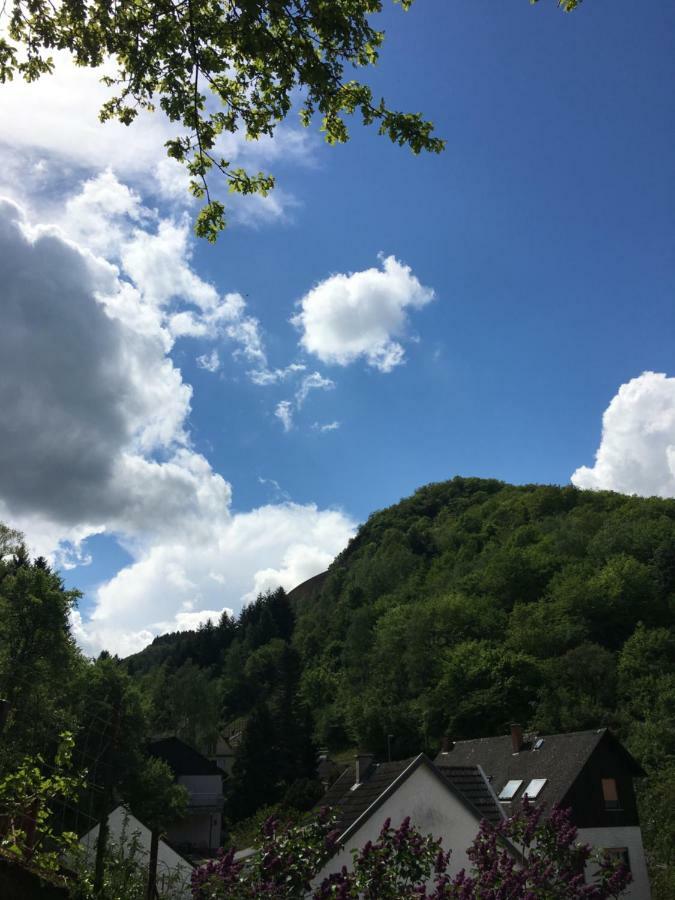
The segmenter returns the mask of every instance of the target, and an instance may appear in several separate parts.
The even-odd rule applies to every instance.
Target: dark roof
[[[458,766],[436,765],[443,775],[472,806],[478,810],[480,817],[488,820],[491,824],[496,825],[503,817],[503,812],[499,803],[485,776],[479,767],[473,766]]]
[[[152,756],[165,760],[176,776],[189,775],[222,775],[221,769],[213,762],[177,737],[170,737],[154,741],[148,745],[148,751]]]
[[[562,802],[591,756],[603,740],[612,741],[625,756],[633,775],[643,774],[641,768],[606,728],[596,730],[552,735],[524,735],[522,749],[514,754],[510,735],[456,742],[450,751],[439,753],[434,762],[442,770],[457,766],[480,766],[487,777],[497,797],[509,780],[522,780],[523,784],[519,789],[513,802],[502,804],[508,814],[517,803],[530,780],[537,778],[547,780],[536,800],[548,807],[557,802]]]
[[[444,785],[473,813],[477,820],[486,818],[494,824],[502,818],[502,812],[486,780],[476,766],[463,767],[453,766],[444,770],[436,766],[424,755],[399,761],[376,764],[370,767],[358,788],[352,790],[355,783],[355,770],[353,766],[346,767],[321,800],[319,805],[333,808],[338,818],[337,827],[343,837],[364,813],[372,807],[374,812],[396,786],[396,782],[421,764],[427,765]]]

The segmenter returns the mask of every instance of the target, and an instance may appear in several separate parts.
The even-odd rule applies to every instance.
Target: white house
[[[189,862],[164,841],[160,839],[158,850],[157,875],[157,888],[161,900],[189,900],[192,896],[190,886],[193,867]],[[129,846],[134,837],[138,848],[138,861],[145,866],[149,858],[151,839],[151,830],[121,805],[113,810],[108,817],[109,839],[119,845]],[[80,844],[84,849],[89,863],[93,868],[100,825],[97,824],[80,838]]]
[[[482,771],[476,766],[456,767],[452,773],[443,774],[423,753],[415,758],[376,765],[371,756],[363,755],[356,758],[356,766],[346,768],[321,801],[321,806],[331,806],[338,816],[340,849],[318,874],[313,884],[317,885],[332,873],[351,866],[353,849],[360,849],[369,841],[376,841],[384,821],[389,818],[395,828],[407,817],[423,833],[443,838],[443,849],[453,848],[449,870],[451,875],[471,865],[466,853],[477,833],[480,822],[484,817],[496,824],[504,815],[502,809]]]
[[[167,830],[168,841],[185,852],[208,854],[221,847],[222,812],[224,803],[222,783],[223,773],[215,763],[175,736],[154,741],[148,747],[150,754],[165,761],[174,773],[177,783],[183,785],[188,790],[188,807],[186,816],[172,824]]]
[[[651,896],[633,783],[633,779],[645,774],[639,765],[607,728],[572,733],[548,735],[524,734],[519,725],[513,725],[509,735],[446,743],[434,761],[441,772],[460,766],[480,766],[488,778],[504,811],[509,815],[520,806],[525,795],[548,810],[555,804],[570,809],[573,824],[577,827],[579,840],[623,860],[630,869],[633,881],[625,896],[634,900],[648,900]]]

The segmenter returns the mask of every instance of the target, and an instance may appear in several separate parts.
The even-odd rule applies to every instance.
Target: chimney
[[[368,751],[359,751],[355,757],[355,784],[361,783],[365,777],[373,762],[374,755]]]
[[[513,753],[519,753],[523,746],[523,735],[522,726],[517,723],[512,723],[510,727],[511,734],[512,750]]]
[[[448,735],[444,735],[442,738],[441,748],[441,752],[445,754],[450,752],[453,748],[454,744]]]

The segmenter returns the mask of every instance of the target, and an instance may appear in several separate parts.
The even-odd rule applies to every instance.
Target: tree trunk
[[[158,829],[153,828],[151,834],[151,845],[150,849],[146,900],[155,900],[157,895],[156,884],[157,865],[158,857],[159,833]]]

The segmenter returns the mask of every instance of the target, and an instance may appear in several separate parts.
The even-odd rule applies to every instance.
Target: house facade
[[[423,753],[414,758],[395,762],[376,764],[370,756],[363,755],[356,758],[355,766],[346,768],[321,801],[321,805],[331,807],[337,816],[340,833],[339,850],[316,876],[313,885],[317,885],[330,874],[352,866],[352,850],[361,848],[369,841],[375,842],[386,819],[397,825],[407,817],[422,833],[442,837],[444,847],[453,849],[449,870],[452,875],[471,865],[466,852],[477,834],[481,820],[486,818],[495,823],[505,816],[486,778],[477,766],[455,767],[452,773],[443,774]]]
[[[520,808],[525,798],[550,810],[554,804],[570,809],[572,821],[578,829],[579,840],[624,861],[630,869],[633,881],[625,896],[634,900],[647,900],[651,897],[634,787],[634,779],[645,774],[639,765],[607,728],[572,733],[552,735],[523,734],[519,725],[513,725],[508,735],[452,743],[447,740],[434,762],[442,772],[457,766],[481,766],[505,814],[510,815]],[[591,864],[587,873],[590,879],[594,868]]]
[[[176,737],[169,737],[152,742],[148,749],[150,754],[165,761],[173,772],[177,783],[184,786],[188,793],[188,804],[186,817],[173,823],[166,833],[169,842],[188,853],[211,854],[221,846],[222,815],[224,800],[222,783],[223,773],[214,761],[208,759],[196,750]]]
[[[157,870],[157,890],[160,900],[189,900],[192,896],[191,887],[192,865],[161,838],[158,847]],[[128,847],[133,840],[136,844],[139,862],[146,865],[149,861],[152,831],[121,804],[108,815],[109,839],[114,843]],[[93,868],[100,825],[97,824],[80,838],[80,843],[90,864]]]

